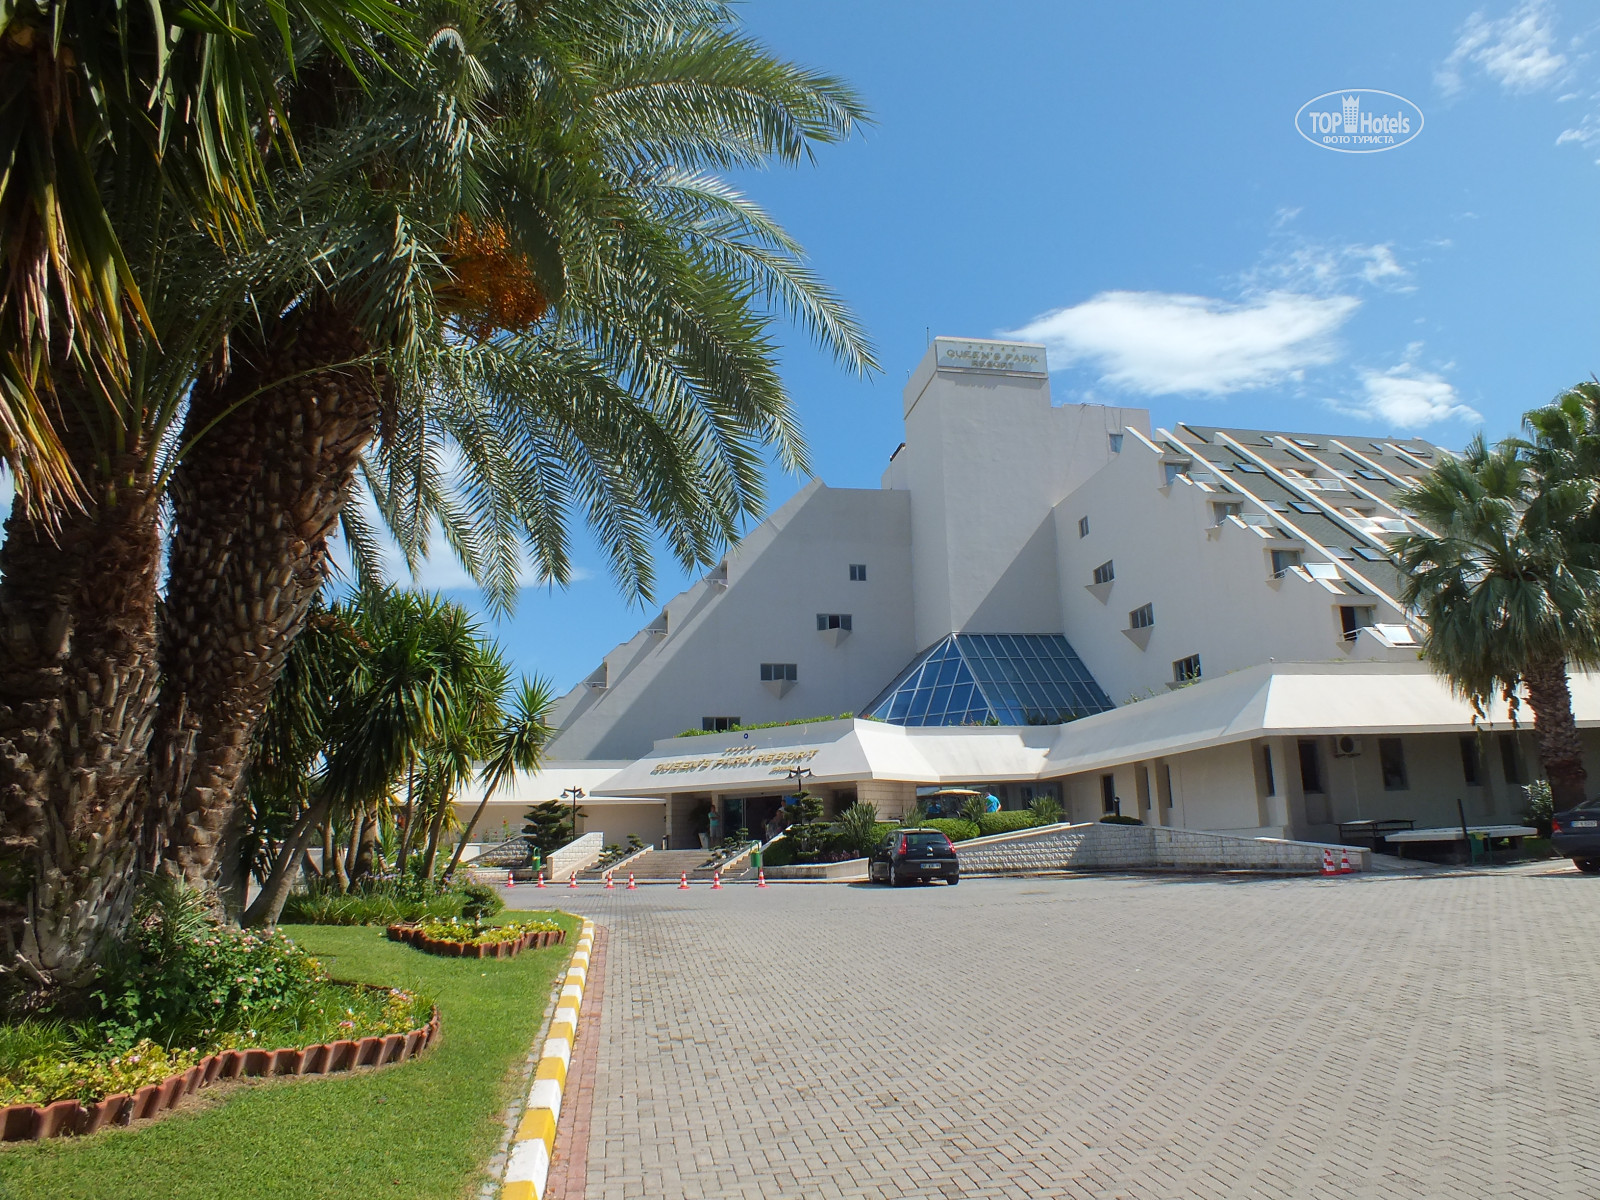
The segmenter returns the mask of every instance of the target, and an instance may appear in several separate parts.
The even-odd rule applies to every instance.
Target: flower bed
[[[515,922],[499,925],[479,925],[451,920],[388,925],[387,934],[391,940],[404,942],[424,952],[446,956],[477,958],[509,958],[528,948],[543,948],[564,942],[565,932],[553,922],[543,921]]]
[[[427,1025],[401,1033],[342,1040],[300,1048],[274,1049],[230,1049],[195,1059],[195,1051],[168,1052],[146,1041],[131,1051],[101,1064],[97,1079],[125,1083],[147,1075],[151,1069],[176,1068],[164,1078],[129,1091],[119,1091],[87,1104],[75,1097],[44,1104],[22,1103],[0,1108],[0,1141],[16,1141],[93,1133],[109,1125],[126,1125],[175,1107],[189,1094],[221,1078],[323,1074],[385,1065],[411,1058],[438,1040],[439,1014],[436,1006]],[[97,1084],[85,1077],[75,1081],[79,1090],[98,1091]],[[93,1064],[85,1063],[77,1074],[88,1077]],[[65,1075],[73,1075],[72,1064],[62,1064]]]

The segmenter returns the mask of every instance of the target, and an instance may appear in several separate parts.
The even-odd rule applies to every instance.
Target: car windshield
[[[906,835],[907,849],[911,852],[922,852],[930,850],[944,850],[949,844],[947,837],[941,833],[918,833]]]
[[[1600,811],[1600,797],[1588,800],[1576,806],[1572,811],[1587,812],[1593,812]]]

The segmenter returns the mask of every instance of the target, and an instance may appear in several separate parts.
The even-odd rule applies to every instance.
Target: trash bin
[[[762,850],[759,846],[751,851],[750,859],[751,869],[761,871],[763,867],[762,860]]]

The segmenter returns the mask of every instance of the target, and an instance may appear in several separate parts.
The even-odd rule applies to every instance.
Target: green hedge
[[[1037,825],[1034,816],[1029,810],[1001,811],[984,814],[977,823],[981,836],[989,836],[1031,828]]]
[[[941,831],[953,842],[959,842],[979,836],[979,827],[974,823],[957,818],[926,819],[921,826]]]

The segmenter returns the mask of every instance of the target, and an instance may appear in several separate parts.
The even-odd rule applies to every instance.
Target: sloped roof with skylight
[[[921,654],[862,713],[897,725],[918,726],[1002,724],[1006,725],[1052,724],[1111,709],[1111,702],[1067,640],[1059,635],[1023,634],[950,634]]]

